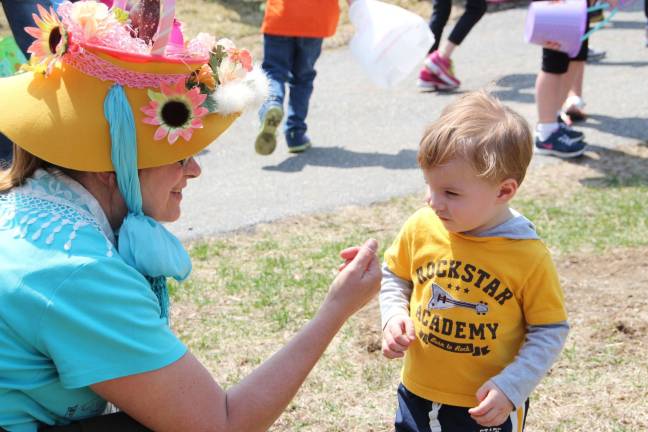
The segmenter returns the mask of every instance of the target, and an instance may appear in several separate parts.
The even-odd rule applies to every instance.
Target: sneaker
[[[593,24],[598,23],[604,20],[604,13],[602,9],[597,10],[589,13],[590,23]]]
[[[312,145],[309,139],[308,141],[307,141],[300,145],[290,146],[289,144],[288,148],[288,152],[294,154],[298,153],[302,153],[308,149],[309,149]]]
[[[458,87],[449,85],[444,82],[435,74],[429,71],[426,67],[422,67],[420,71],[418,80],[417,85],[421,90],[428,91],[448,91],[454,89]]]
[[[261,122],[261,128],[255,142],[255,149],[258,154],[263,155],[269,155],[275,150],[277,141],[276,140],[276,130],[280,124],[283,117],[283,109],[278,105],[276,106],[271,106],[265,113]]]
[[[571,128],[567,123],[563,121],[562,114],[558,116],[558,120],[559,130],[561,130],[565,133],[571,138],[577,139],[582,141],[584,139],[584,135],[583,132],[578,131]]]
[[[536,135],[535,144],[536,153],[556,156],[562,158],[574,158],[580,156],[584,153],[586,146],[582,139],[580,140],[569,137],[562,128],[559,129],[550,135],[546,140],[542,141]]]
[[[601,50],[597,50],[590,48],[588,48],[587,58],[587,62],[597,62],[601,60],[606,57],[606,51]]]
[[[576,95],[572,95],[567,98],[564,103],[562,107],[562,111],[560,116],[565,123],[570,126],[575,122],[585,121],[587,119],[587,115],[584,110],[585,105],[586,105],[582,98]]]
[[[305,131],[294,131],[294,130],[287,133],[286,137],[286,141],[288,146],[288,153],[301,153],[303,152],[312,146],[311,142],[309,138],[305,133]]]
[[[436,50],[433,53],[427,56],[424,63],[428,70],[438,76],[446,84],[455,88],[459,86],[460,82],[455,75],[452,60],[443,58]]]

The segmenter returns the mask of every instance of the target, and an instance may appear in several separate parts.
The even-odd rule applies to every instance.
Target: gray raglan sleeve
[[[380,305],[382,328],[384,329],[385,325],[393,316],[404,313],[409,315],[409,309],[410,297],[412,293],[413,286],[412,282],[399,277],[390,270],[385,262],[382,266],[382,277],[381,288],[379,297]]]
[[[503,369],[501,373],[490,379],[507,397],[516,407],[522,406],[533,390],[549,370],[559,355],[565,343],[569,329],[567,320],[553,324],[545,325],[528,325],[526,339],[513,362]]]

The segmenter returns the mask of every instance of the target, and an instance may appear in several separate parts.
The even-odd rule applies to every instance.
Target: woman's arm
[[[156,431],[190,430],[195,431],[265,431],[284,410],[343,323],[372,297],[379,289],[381,272],[376,254],[377,246],[376,240],[368,240],[350,264],[343,269],[333,282],[326,299],[314,318],[299,331],[291,341],[237,385],[226,392],[214,381],[210,374],[190,352],[169,366],[158,370],[102,382],[91,386],[96,393],[113,403],[141,423]]]

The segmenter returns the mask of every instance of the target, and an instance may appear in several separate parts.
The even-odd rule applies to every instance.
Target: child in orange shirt
[[[270,155],[276,147],[276,130],[280,124],[284,114],[283,108],[286,81],[289,87],[287,119],[284,130],[289,153],[301,153],[312,145],[306,133],[307,129],[306,120],[310,98],[316,73],[314,66],[321,52],[323,38],[334,35],[339,17],[339,9],[338,0],[267,0],[264,20],[261,30],[264,35],[264,56],[262,67],[270,81],[270,94],[259,112],[261,127],[255,143],[256,152],[263,155]]]

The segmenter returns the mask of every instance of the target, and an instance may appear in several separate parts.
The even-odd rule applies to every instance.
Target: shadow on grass
[[[588,121],[579,124],[579,127],[588,128],[615,135],[634,139],[644,141],[648,139],[648,119],[644,117],[623,117],[617,118],[609,116],[597,114],[589,114]]]
[[[648,186],[648,158],[630,154],[614,149],[604,147],[597,145],[589,145],[585,156],[577,160],[574,160],[574,163],[582,164],[600,173],[601,177],[592,177],[581,179],[580,183],[587,187],[594,188],[605,188],[644,187]],[[639,145],[643,147],[648,147],[648,143],[644,142]]]
[[[204,0],[205,2],[218,4],[228,9],[233,10],[238,14],[242,23],[253,26],[260,27],[263,20],[264,12],[261,6],[265,4],[265,0]]]
[[[302,171],[307,166],[313,166],[343,168],[358,168],[376,166],[381,166],[387,169],[418,169],[415,150],[402,150],[398,153],[394,155],[390,154],[357,152],[345,149],[341,147],[330,147],[326,148],[316,147],[310,149],[304,153],[287,159],[277,165],[262,167],[267,171],[294,172]]]

